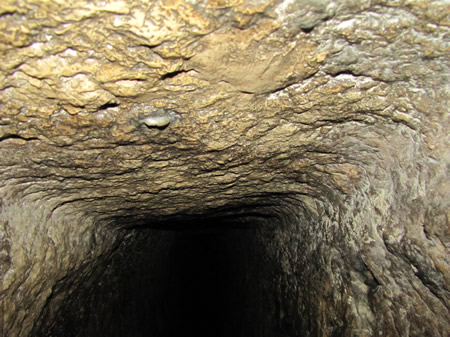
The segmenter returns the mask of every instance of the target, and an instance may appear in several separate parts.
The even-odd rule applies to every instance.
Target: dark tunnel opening
[[[35,328],[35,336],[57,337],[84,336],[158,337],[207,336],[229,337],[234,336],[277,336],[268,332],[267,326],[277,326],[279,322],[271,322],[274,303],[268,299],[278,297],[271,293],[270,279],[279,272],[268,260],[261,238],[262,232],[272,231],[267,227],[270,217],[261,217],[266,224],[262,225],[233,216],[230,217],[158,223],[121,230],[122,239],[113,252],[103,258],[94,266],[88,266],[62,281],[60,285],[54,288],[54,293],[42,315],[42,325]],[[56,311],[51,309],[54,304]]]
[[[169,336],[178,337],[189,335],[204,336],[223,336],[226,329],[230,324],[231,314],[238,299],[234,297],[240,292],[237,285],[232,282],[234,265],[239,263],[238,256],[233,256],[227,244],[227,233],[223,230],[198,230],[177,233],[176,242],[171,258],[171,265],[168,283],[168,292],[171,296],[170,311],[174,320]]]

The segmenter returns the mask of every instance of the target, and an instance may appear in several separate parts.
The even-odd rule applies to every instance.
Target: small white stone
[[[67,55],[73,56],[77,56],[78,54],[79,53],[75,50],[70,48],[68,48],[63,52]]]
[[[166,115],[162,116],[148,116],[142,119],[142,122],[149,127],[164,127],[170,124],[171,120],[170,116]]]

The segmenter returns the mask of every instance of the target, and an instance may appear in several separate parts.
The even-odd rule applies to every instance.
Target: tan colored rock
[[[7,0],[0,7],[0,291],[2,336],[163,336],[195,333],[201,336],[447,336],[450,330],[448,322],[450,269],[448,231],[448,140],[449,6],[441,1],[235,1],[171,1],[109,0],[105,1]]]

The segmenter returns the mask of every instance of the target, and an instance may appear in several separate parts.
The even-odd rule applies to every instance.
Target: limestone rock
[[[1,336],[177,336],[175,327],[207,336],[448,336],[450,299],[448,139],[450,7],[445,1],[262,0],[246,1],[139,0],[67,1],[5,0],[0,7],[0,276]]]

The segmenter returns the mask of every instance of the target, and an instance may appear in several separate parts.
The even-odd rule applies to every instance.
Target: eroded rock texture
[[[449,6],[447,1],[402,0],[344,1],[321,0],[185,1],[148,1],[137,0],[79,1],[3,0],[0,7],[0,145],[1,195],[0,226],[1,330],[4,336],[188,336],[323,336],[449,336],[449,315],[448,142]]]

